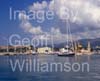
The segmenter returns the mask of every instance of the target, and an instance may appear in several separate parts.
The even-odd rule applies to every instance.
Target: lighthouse
[[[90,41],[88,41],[88,44],[87,48],[88,52],[91,52],[91,46]]]

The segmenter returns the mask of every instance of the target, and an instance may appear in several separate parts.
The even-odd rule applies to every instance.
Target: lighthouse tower
[[[91,52],[91,46],[90,41],[88,41],[88,44],[87,48],[88,52]]]

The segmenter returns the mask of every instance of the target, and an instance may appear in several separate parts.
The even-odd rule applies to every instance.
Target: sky
[[[66,37],[68,34],[66,30],[66,27],[70,27],[70,32],[74,40],[90,38],[100,38],[100,0],[0,0],[0,23],[1,21],[0,28],[0,38],[4,38],[3,37],[7,38],[13,34],[20,34],[22,38],[26,36],[30,37],[31,38],[37,37],[37,39],[41,38],[41,37],[45,39],[45,38],[48,38],[49,41],[52,35],[54,37],[54,41],[59,43],[60,42],[64,42],[66,41]],[[28,18],[28,12],[30,12],[31,11],[36,11],[34,12],[43,11],[44,13],[44,17],[45,17],[43,21],[41,22],[38,21],[41,20],[37,18],[30,20]],[[21,12],[17,15],[19,17],[15,20],[10,20],[10,8],[12,8],[12,13],[17,10],[23,10],[27,13],[26,14]],[[46,13],[49,11],[51,11],[53,12],[53,16],[52,18],[48,20],[46,17]],[[63,8],[63,12],[62,10]],[[32,14],[31,16],[33,16]],[[65,13],[67,14],[64,14]],[[43,14],[42,15],[43,17]],[[46,34],[46,37],[45,36]]]

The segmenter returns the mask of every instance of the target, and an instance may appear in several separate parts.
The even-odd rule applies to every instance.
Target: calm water
[[[24,55],[20,56],[0,56],[0,81],[100,81],[100,55],[85,56],[69,57],[59,57],[55,55],[50,55],[46,56],[48,55],[41,56],[35,55],[36,56],[32,55],[27,55],[23,56]],[[45,63],[43,62],[50,63],[54,62],[58,63],[58,62],[62,63],[62,64],[66,62],[71,63],[71,64],[77,62],[75,63],[80,63],[80,65],[85,62],[89,63],[90,67],[89,69],[91,70],[88,72],[86,71],[82,72],[81,70],[77,72],[69,71],[71,72],[64,72],[66,71],[61,72],[57,71],[59,72],[33,72],[35,71],[30,72],[26,72],[25,70],[25,66],[24,65],[24,69],[21,73],[18,68],[13,72],[11,68],[11,64],[9,60],[12,60],[12,62],[15,62],[16,58],[17,60],[19,59],[21,61],[28,59],[35,60],[33,59],[37,60],[38,58],[39,62],[43,63],[41,62]]]

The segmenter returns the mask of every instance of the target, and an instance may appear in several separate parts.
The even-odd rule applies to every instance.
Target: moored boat
[[[66,47],[61,49],[59,54],[57,55],[60,56],[74,56],[75,54],[75,53],[72,49],[67,46]]]

